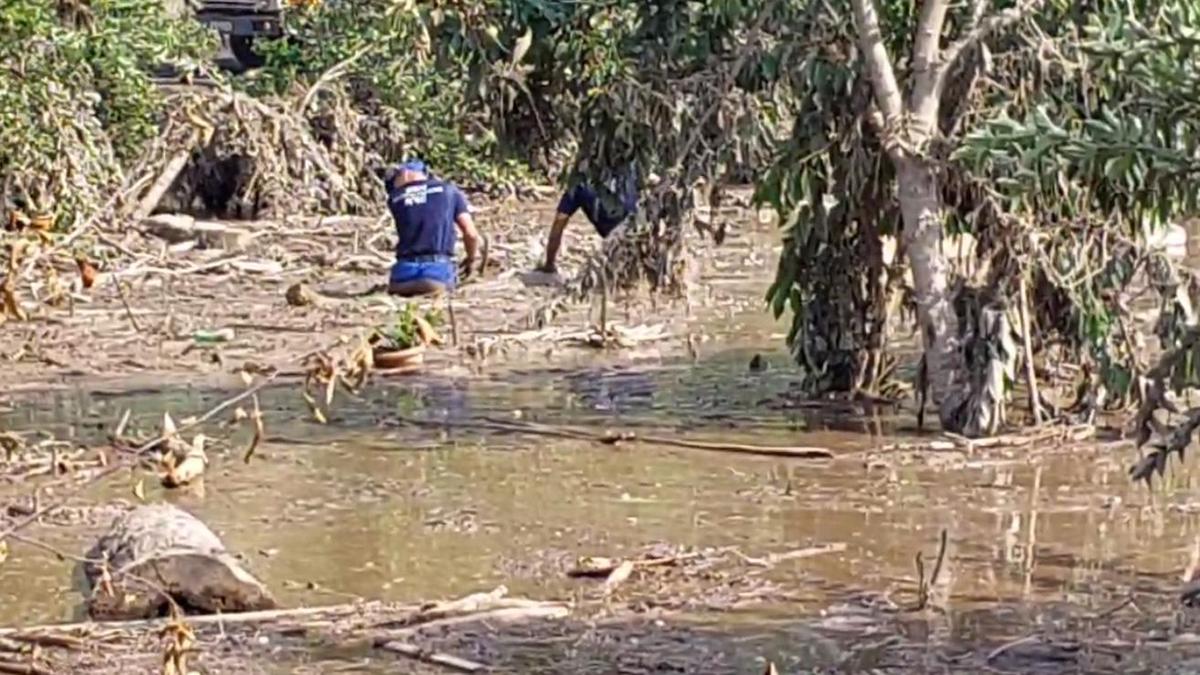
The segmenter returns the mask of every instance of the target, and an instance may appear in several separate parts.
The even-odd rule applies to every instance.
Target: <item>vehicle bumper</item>
[[[197,14],[197,19],[202,23],[224,34],[239,36],[262,36],[277,37],[283,34],[283,25],[280,17],[275,15],[252,14],[248,15],[233,15],[225,13],[209,12],[202,12]]]

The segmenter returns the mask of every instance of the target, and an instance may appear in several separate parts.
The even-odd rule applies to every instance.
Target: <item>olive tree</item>
[[[959,6],[936,0],[914,4],[855,0],[845,7],[825,2],[808,25],[809,47],[796,56],[792,88],[797,118],[790,141],[761,185],[760,195],[780,211],[785,227],[785,249],[770,297],[777,313],[793,310],[792,345],[812,390],[857,389],[878,393],[893,375],[894,362],[886,353],[889,320],[898,306],[915,309],[925,354],[917,387],[929,387],[945,428],[973,435],[995,432],[1004,418],[1003,399],[1016,374],[1016,358],[1055,349],[1084,361],[1092,377],[1085,388],[1092,405],[1125,403],[1146,370],[1132,336],[1127,303],[1135,276],[1144,272],[1172,299],[1179,280],[1166,262],[1144,249],[1139,234],[1194,209],[1196,153],[1194,7],[1185,3],[1136,3],[1139,20],[1127,15],[1125,3],[1023,2],[999,8],[984,0]],[[976,244],[965,265],[951,262],[943,244],[947,233],[971,232]],[[898,251],[890,258],[880,244],[882,235],[898,235]]]

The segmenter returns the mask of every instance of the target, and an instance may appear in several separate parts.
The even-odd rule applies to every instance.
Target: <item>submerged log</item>
[[[234,612],[272,609],[277,606],[272,594],[227,551],[218,537],[201,521],[190,513],[169,504],[142,505],[117,517],[108,530],[89,551],[83,569],[88,585],[87,609],[92,618],[107,620],[148,618],[167,615],[173,602],[186,613]]]

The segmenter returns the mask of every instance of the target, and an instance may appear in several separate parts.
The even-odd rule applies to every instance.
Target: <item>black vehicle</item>
[[[195,3],[197,19],[202,23],[217,30],[227,42],[234,57],[243,68],[255,68],[263,65],[263,58],[254,51],[253,46],[256,40],[280,38],[284,35],[283,19],[285,3],[281,0],[199,0]]]

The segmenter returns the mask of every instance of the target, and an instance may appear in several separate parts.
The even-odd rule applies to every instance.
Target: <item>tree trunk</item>
[[[194,515],[168,504],[141,506],[114,519],[109,531],[99,539],[86,556],[90,561],[107,560],[107,565],[90,562],[84,564],[83,570],[90,589],[86,607],[93,618],[106,620],[151,618],[166,614],[172,601],[185,611],[192,610],[208,613],[273,609],[277,604],[268,589],[241,566],[212,531]]]
[[[941,208],[939,184],[933,167],[918,158],[904,158],[897,163],[897,175],[899,198],[904,223],[903,237],[912,272],[919,319],[925,341],[924,345],[928,383],[944,429],[958,432],[962,425],[954,413],[968,394],[968,379],[959,343],[959,328],[949,284],[949,265],[941,247],[942,235]]]

